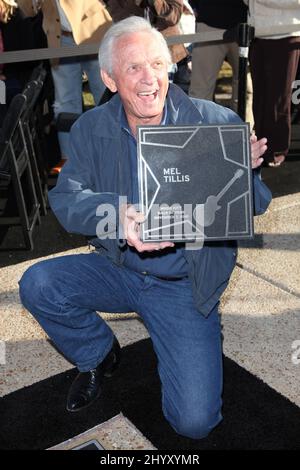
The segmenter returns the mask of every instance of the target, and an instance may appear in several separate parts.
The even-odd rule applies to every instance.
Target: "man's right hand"
[[[123,205],[120,209],[120,219],[123,226],[124,236],[127,241],[128,245],[135,248],[139,252],[152,251],[156,251],[161,250],[168,247],[174,247],[174,243],[170,242],[150,243],[143,243],[140,239],[140,224],[144,221],[145,217],[141,212],[137,212],[133,205]]]

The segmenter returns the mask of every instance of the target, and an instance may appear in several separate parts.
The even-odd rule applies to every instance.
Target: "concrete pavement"
[[[263,169],[263,177],[273,192],[274,198],[266,214],[255,219],[256,235],[254,241],[241,244],[237,265],[228,288],[223,296],[221,304],[225,354],[247,369],[300,407],[300,209],[300,155],[294,152],[280,169]],[[41,259],[66,254],[88,252],[84,237],[67,235],[56,221],[50,212],[35,232],[35,249],[33,253],[14,251],[0,254],[0,397],[72,367],[52,346],[41,329],[20,303],[18,295],[18,281],[28,266]],[[136,314],[116,315],[102,313],[118,337],[122,346],[132,343],[148,336],[146,329]],[[114,448],[121,446],[122,434],[120,430],[120,441],[114,441]],[[12,231],[10,240],[18,239],[17,233]],[[128,448],[136,448],[135,440],[128,444]]]

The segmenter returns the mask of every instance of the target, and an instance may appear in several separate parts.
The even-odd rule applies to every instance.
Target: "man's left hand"
[[[136,211],[134,205],[129,205],[123,204],[120,209],[120,219],[123,226],[124,235],[128,245],[135,248],[139,253],[146,252],[161,250],[166,249],[164,248],[174,247],[174,243],[170,242],[150,243],[145,243],[140,240],[140,223],[144,222],[145,216],[141,213]]]
[[[267,140],[266,138],[262,138],[258,140],[256,135],[252,134],[250,138],[251,150],[252,169],[258,168],[262,163],[263,161],[262,155],[264,154],[267,149]]]

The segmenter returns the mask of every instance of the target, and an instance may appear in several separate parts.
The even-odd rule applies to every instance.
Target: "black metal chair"
[[[55,127],[57,132],[70,132],[72,126],[75,122],[81,115],[80,113],[62,112],[58,114],[55,123]],[[106,88],[102,96],[98,105],[103,104],[110,100],[114,93],[110,92],[110,90]],[[49,174],[48,179],[48,184],[50,188],[56,185],[58,175],[53,175]]]
[[[22,123],[22,117],[26,111],[27,103],[26,95],[18,94],[12,100],[4,120],[1,132],[0,155],[0,186],[7,190],[13,201],[13,211],[7,211],[7,207],[3,207],[0,216],[0,227],[21,226],[26,249],[32,250],[34,245],[32,236],[35,225],[40,223],[40,205],[37,198],[36,191],[31,168],[31,162],[27,146]],[[5,249],[11,249],[11,247]]]
[[[46,75],[45,69],[39,67],[39,73],[34,80],[32,80],[28,83],[23,92],[27,100],[27,105],[21,116],[22,124],[30,160],[37,196],[40,205],[41,215],[47,215],[47,199],[48,191],[47,162],[46,162],[42,151],[40,139],[41,139],[40,132],[42,132],[38,121],[39,117],[38,104],[39,97],[43,86]]]

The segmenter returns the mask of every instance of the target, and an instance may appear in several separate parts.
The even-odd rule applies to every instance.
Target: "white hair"
[[[113,62],[116,49],[116,43],[121,37],[135,33],[146,32],[152,35],[157,40],[161,47],[161,51],[168,65],[171,64],[171,55],[164,37],[160,32],[153,27],[151,25],[148,21],[141,17],[131,16],[112,25],[105,34],[100,45],[98,58],[99,60],[100,69],[105,70],[110,76],[113,71]]]

